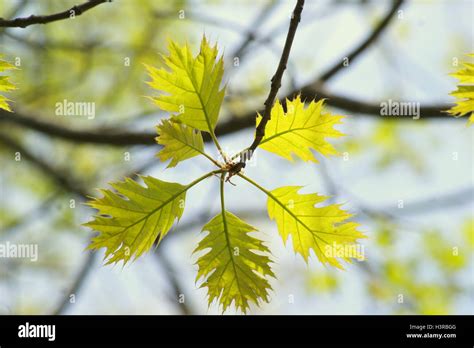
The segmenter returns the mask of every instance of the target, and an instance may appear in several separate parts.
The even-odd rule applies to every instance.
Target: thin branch
[[[245,165],[245,161],[250,159],[253,153],[260,143],[265,134],[265,127],[271,117],[271,110],[274,104],[278,92],[281,86],[281,82],[283,74],[286,68],[289,56],[298,25],[301,19],[301,15],[304,5],[305,0],[298,0],[293,12],[289,27],[287,36],[279,64],[275,73],[271,80],[271,86],[269,94],[265,102],[264,103],[265,107],[262,118],[256,129],[256,132],[254,140],[250,146],[245,151],[246,155],[240,155],[240,160],[237,164],[231,171],[231,175],[234,173],[238,173]]]
[[[252,153],[260,143],[265,134],[265,129],[266,125],[271,118],[271,110],[275,101],[279,88],[280,90],[282,77],[287,65],[291,48],[301,16],[304,4],[304,0],[298,0],[293,13],[284,47],[277,70],[271,81],[271,86],[269,94],[264,104],[265,106],[264,112],[261,120],[256,130],[256,135],[254,140],[249,149]]]
[[[357,46],[349,53],[342,58],[337,61],[334,65],[326,70],[317,80],[321,82],[325,82],[338,73],[341,69],[345,67],[344,63],[345,57],[351,63],[357,59],[371,44],[375,42],[388,26],[394,16],[402,4],[404,0],[394,0],[391,8],[380,22],[368,36]]]
[[[9,20],[0,18],[0,27],[18,27],[25,28],[31,25],[38,24],[45,24],[61,20],[72,18],[78,16],[91,9],[101,4],[106,2],[110,2],[112,0],[90,0],[80,5],[76,5],[65,11],[49,15],[32,15],[28,17],[21,17]]]
[[[184,295],[184,292],[176,276],[176,272],[174,271],[173,267],[169,261],[166,257],[164,257],[162,253],[156,252],[158,253],[154,253],[158,261],[162,267],[164,272],[168,277],[171,286],[173,290],[173,296],[170,296],[170,302],[177,303],[177,307],[183,315],[192,315],[193,311],[184,298],[182,302],[178,302],[181,295]]]
[[[291,91],[282,101],[286,98],[292,98],[297,94],[301,94],[303,99],[313,99],[317,96],[317,99],[326,99],[326,105],[351,112],[354,117],[353,113],[357,113],[363,115],[377,116],[384,120],[408,121],[412,121],[412,117],[383,117],[380,115],[381,109],[381,102],[371,103],[351,98],[346,96],[342,96],[327,92],[325,89],[319,87],[319,83],[311,83],[302,87],[300,91]],[[450,116],[445,112],[453,105],[448,103],[443,104],[436,104],[420,105],[419,114],[420,119],[442,119],[450,121],[462,119]],[[406,101],[400,100],[400,104]]]
[[[23,10],[23,9],[27,4],[27,0],[21,0],[21,1],[17,3],[17,5],[13,8],[11,12],[8,16],[11,17],[16,16],[16,14]],[[5,32],[5,28],[0,28],[0,34],[2,34]]]
[[[142,133],[138,133],[126,131],[100,131],[78,130],[66,127],[50,122],[43,121],[40,116],[27,116],[18,111],[12,114],[0,108],[0,122],[12,123],[56,137],[69,140],[75,142],[100,144],[120,146],[129,145],[152,145],[156,143],[154,140],[157,134],[152,132]]]
[[[91,143],[99,145],[124,146],[139,145],[156,145],[155,139],[157,133],[151,132],[131,132],[127,130],[99,130],[95,131],[89,130],[74,129],[45,121],[39,116],[27,116],[19,111],[12,114],[0,108],[0,123],[11,123],[55,137],[78,143]],[[286,98],[292,98],[300,92],[302,99],[326,99],[326,105],[351,112],[353,117],[368,116],[380,116],[380,103],[369,103],[347,97],[329,93],[318,88],[314,85],[308,84],[299,91],[295,89],[279,100],[284,103]],[[216,129],[216,134],[221,136],[238,132],[255,125],[255,111],[240,116],[232,115],[229,121],[219,124]],[[420,120],[427,119],[434,119],[458,122],[463,119],[448,116],[444,111],[450,108],[452,104],[440,104],[420,106]],[[383,120],[400,121],[412,121],[411,117],[387,117]],[[206,143],[212,139],[204,132],[203,136]]]
[[[46,174],[54,179],[62,188],[83,198],[83,199],[87,199],[87,193],[85,189],[76,184],[73,184],[74,180],[71,180],[69,175],[49,164],[43,159],[30,152],[29,150],[12,138],[4,134],[0,133],[0,142],[14,151],[20,152],[22,157],[28,160],[34,164]],[[53,314],[63,314],[70,303],[70,295],[74,294],[75,296],[79,292],[91,270],[96,258],[97,252],[88,252],[85,260],[83,264],[80,268],[78,274],[58,306],[53,312]],[[179,281],[175,278],[173,279],[169,278],[174,288]],[[139,172],[146,169],[149,165],[147,164],[138,170]],[[164,274],[169,277],[170,275],[168,271]],[[162,260],[165,258],[162,255]]]
[[[53,315],[59,315],[64,314],[70,303],[70,296],[73,295],[76,297],[78,293],[79,293],[92,269],[95,261],[97,253],[91,251],[87,251],[87,256],[76,277],[74,283],[70,286],[69,290],[65,292],[65,295],[57,308],[53,311]]]
[[[217,17],[210,16],[206,14],[192,12],[186,10],[184,19],[185,18],[193,21],[211,25],[214,26],[236,32],[245,32],[246,28],[237,22],[228,20],[222,20],[221,18]],[[153,14],[155,18],[162,20],[175,20],[179,15],[178,11],[157,11]]]
[[[50,177],[61,187],[67,191],[73,192],[82,196],[86,198],[86,191],[71,179],[69,175],[59,175],[60,172],[63,172],[63,169],[56,168],[51,165],[44,160],[38,157],[22,145],[9,136],[8,136],[0,132],[0,143],[8,147],[14,151],[20,153],[21,157],[33,163],[42,171],[49,177]]]
[[[450,208],[466,204],[474,200],[474,187],[465,187],[449,193],[430,197],[411,202],[405,203],[405,207],[401,209],[393,205],[380,205],[376,208],[369,206],[352,193],[347,190],[342,184],[336,185],[326,166],[325,161],[320,161],[320,171],[323,181],[331,196],[330,199],[333,200],[337,197],[344,194],[350,196],[352,201],[354,201],[357,208],[362,214],[369,218],[375,219],[382,218],[392,220],[396,220],[405,215],[414,215],[427,213],[431,213],[436,210]]]
[[[248,26],[252,29],[246,32],[245,37],[243,41],[234,52],[230,54],[230,57],[240,57],[247,48],[257,37],[256,33],[258,29],[268,17],[274,11],[278,4],[278,1],[272,1],[262,8],[260,12],[256,17],[254,21]]]
[[[45,216],[48,210],[50,210],[53,206],[54,201],[58,198],[60,192],[54,192],[45,199],[35,207],[23,215],[16,218],[5,226],[1,228],[0,239],[6,240],[14,234],[17,230],[21,228],[25,228],[29,224],[34,223],[37,219]]]
[[[434,211],[463,205],[474,201],[474,187],[465,187],[452,192],[440,195],[436,195],[431,197],[419,199],[420,200],[405,203],[403,210],[392,205],[388,205],[379,209],[383,211],[391,211],[395,215],[414,215],[426,213],[431,213]]]

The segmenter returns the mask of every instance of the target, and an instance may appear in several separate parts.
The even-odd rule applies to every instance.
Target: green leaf
[[[9,77],[7,76],[0,76],[0,92],[6,92],[11,91],[16,89],[16,87],[9,81]],[[7,70],[16,69],[16,67],[5,61],[0,59],[0,73],[2,73]],[[12,111],[9,106],[7,102],[10,100],[5,97],[6,96],[0,95],[0,109],[3,109],[10,112]]]
[[[456,72],[450,75],[459,80],[459,84],[456,90],[449,94],[456,98],[456,105],[451,108],[447,112],[455,117],[459,117],[469,115],[468,125],[474,124],[474,64],[463,62],[462,64],[465,69],[460,69]],[[474,57],[474,54],[469,54],[468,57]]]
[[[183,212],[186,192],[193,184],[186,186],[176,183],[162,181],[150,176],[142,177],[146,187],[142,186],[130,178],[126,178],[124,182],[118,182],[110,184],[116,192],[109,190],[100,190],[103,194],[103,198],[95,198],[87,204],[99,211],[95,219],[85,224],[87,226],[99,232],[99,235],[93,238],[89,249],[106,248],[105,256],[108,260],[107,264],[123,260],[125,265],[134,255],[135,259],[150,249],[157,238],[160,242],[171,228],[175,220],[179,220]]]
[[[162,162],[172,159],[167,168],[174,167],[180,162],[196,156],[200,154],[204,155],[204,145],[201,133],[186,125],[168,120],[163,120],[161,124],[156,128],[159,135],[156,139],[158,144],[163,145],[163,148],[157,155]]]
[[[272,108],[270,121],[266,124],[265,135],[259,146],[263,149],[276,154],[290,161],[293,161],[293,154],[303,160],[306,161],[318,162],[311,150],[314,150],[325,156],[334,155],[338,153],[331,144],[325,140],[329,137],[339,137],[344,134],[333,128],[334,125],[342,123],[340,121],[344,116],[330,114],[323,111],[323,107],[324,99],[317,102],[312,101],[306,109],[299,95],[293,100],[287,100],[286,104],[287,108],[286,114],[278,100]],[[257,124],[260,122],[262,116],[258,115]]]
[[[268,196],[267,206],[270,219],[275,220],[280,234],[285,242],[291,235],[294,251],[302,255],[307,262],[312,248],[319,260],[324,264],[328,264],[339,268],[343,268],[338,259],[350,262],[352,257],[361,258],[364,256],[357,253],[356,244],[358,238],[366,238],[366,236],[357,230],[358,223],[345,221],[352,216],[341,208],[338,204],[319,207],[314,206],[325,201],[327,197],[314,194],[299,194],[300,186],[286,186],[267,192]],[[337,256],[340,250],[354,251],[353,255],[345,254],[341,257]],[[346,244],[349,248],[345,249]]]
[[[211,47],[207,39],[203,36],[199,54],[194,58],[187,44],[181,47],[172,41],[169,42],[169,56],[163,57],[168,70],[164,68],[159,69],[146,65],[148,71],[152,80],[148,83],[152,88],[165,93],[152,98],[161,109],[173,113],[177,113],[177,119],[188,126],[213,134],[217,122],[220,109],[226,88],[219,89],[223,77],[224,67],[222,57],[216,61],[218,53],[217,46]]]
[[[269,265],[270,261],[268,248],[258,239],[248,234],[258,230],[227,211],[224,211],[216,216],[203,227],[203,231],[209,232],[200,242],[194,252],[209,250],[206,254],[200,257],[197,262],[199,268],[197,279],[206,278],[201,287],[208,287],[209,305],[217,298],[224,311],[234,302],[235,307],[245,313],[249,307],[249,301],[259,305],[259,300],[269,302],[268,292],[271,288],[268,281],[265,277],[274,275]]]

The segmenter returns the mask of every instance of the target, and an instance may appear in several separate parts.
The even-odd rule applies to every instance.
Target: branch
[[[69,180],[69,175],[62,175],[58,174],[63,170],[54,167],[42,159],[33,154],[29,150],[9,136],[8,136],[0,132],[0,143],[10,148],[14,151],[20,153],[22,157],[29,161],[33,163],[47,175],[52,178],[61,187],[67,191],[73,192],[86,198],[86,191],[70,179]]]
[[[404,0],[395,0],[391,8],[382,20],[367,37],[365,40],[364,40],[349,53],[342,58],[338,60],[338,62],[328,69],[317,79],[321,82],[325,82],[338,73],[341,69],[345,67],[343,63],[345,58],[347,58],[349,62],[353,62],[362,53],[374,42],[375,42],[380,35],[388,26],[388,25],[402,4]]]
[[[257,37],[256,32],[258,29],[268,17],[275,9],[278,2],[270,2],[262,8],[260,12],[250,26],[251,29],[246,32],[245,37],[243,41],[234,52],[230,54],[230,57],[240,57],[247,48]]]
[[[0,238],[4,240],[10,237],[16,233],[18,229],[23,228],[30,224],[34,222],[39,218],[43,218],[46,214],[53,206],[54,201],[58,198],[59,194],[58,192],[54,192],[51,194],[38,205],[21,216],[16,218],[5,226],[2,226],[1,231]]]
[[[25,28],[28,26],[36,24],[45,24],[57,21],[66,19],[71,18],[71,15],[78,16],[91,9],[101,4],[106,2],[110,2],[112,0],[90,0],[80,5],[76,5],[69,9],[55,14],[42,16],[32,15],[28,17],[21,17],[9,20],[0,18],[0,27],[18,27]]]
[[[11,17],[16,16],[16,14],[23,10],[23,9],[27,4],[27,0],[21,0],[21,1],[17,3],[15,7],[13,8],[11,12],[8,16]],[[4,34],[5,30],[5,28],[0,28],[0,34]]]
[[[125,130],[116,130],[104,129],[96,131],[74,129],[41,120],[41,116],[28,116],[16,111],[12,114],[0,108],[0,122],[11,123],[18,125],[52,136],[79,143],[88,143],[117,146],[142,145],[157,145],[155,140],[156,132],[132,132]],[[252,121],[254,113],[245,117],[235,117],[230,121],[224,123],[217,127],[216,133],[223,135],[235,132],[252,125]],[[211,140],[208,134],[204,132],[203,137],[208,142]]]
[[[73,180],[69,179],[70,176],[55,168],[39,157],[30,152],[29,150],[9,136],[0,133],[0,142],[14,151],[17,151],[21,153],[22,157],[30,161],[34,164],[46,174],[54,179],[62,188],[83,198],[83,199],[87,199],[87,195],[86,190],[78,185],[73,184]],[[69,290],[65,294],[57,308],[52,313],[56,315],[63,314],[70,303],[70,294],[77,294],[80,290],[91,270],[96,258],[97,252],[88,252],[86,258]],[[171,285],[176,289],[180,289],[178,281],[170,272],[165,272],[165,276],[169,277]],[[172,269],[168,260],[163,256],[161,256],[162,263],[166,263],[165,268]],[[145,165],[137,171],[139,172],[146,169],[149,165]],[[190,311],[189,307],[181,307],[182,310]]]
[[[266,125],[271,118],[271,110],[275,101],[276,96],[281,85],[282,77],[287,65],[291,48],[301,16],[304,4],[304,0],[298,0],[293,13],[288,32],[285,44],[276,73],[271,80],[271,88],[268,97],[264,103],[265,107],[262,118],[256,130],[256,135],[253,142],[249,148],[250,152],[254,151],[260,143],[265,134],[265,129]]]
[[[53,311],[53,315],[62,315],[65,311],[71,302],[70,301],[70,295],[76,296],[81,289],[94,264],[96,257],[97,253],[88,251],[86,259],[80,269],[78,274],[75,279],[75,280],[68,290],[57,308]]]
[[[94,131],[69,128],[41,120],[41,116],[28,116],[17,112],[13,114],[0,109],[0,123],[11,123],[43,133],[47,135],[78,143],[90,143],[100,145],[122,146],[143,145],[157,145],[155,141],[156,133],[152,132],[132,132],[125,130],[102,130]],[[301,91],[294,90],[279,100],[284,103],[286,98],[292,98],[300,92],[303,99],[326,98],[326,105],[352,112],[354,117],[369,116],[380,116],[380,103],[370,103],[326,92],[310,84],[302,87]],[[222,136],[240,131],[255,126],[255,112],[252,111],[242,116],[231,115],[230,120],[218,125],[215,133]],[[420,106],[420,119],[440,119],[452,121],[463,119],[448,116],[444,111],[450,108],[452,104],[440,104],[436,105]],[[391,117],[384,120],[399,121],[411,121],[410,117],[399,118]],[[206,142],[210,142],[210,137],[204,132],[203,137]]]
[[[313,99],[317,96],[317,99],[327,99],[326,105],[345,110],[353,113],[357,113],[365,115],[377,116],[385,120],[408,121],[413,119],[410,117],[383,117],[380,115],[381,107],[381,103],[377,102],[373,103],[362,101],[345,96],[330,93],[322,88],[320,88],[318,83],[311,83],[301,88],[301,94],[302,98]],[[445,112],[453,105],[448,103],[443,104],[430,104],[424,106],[420,105],[420,119],[441,119],[450,120],[463,119],[450,116]],[[293,98],[300,91],[292,91],[284,98],[282,98],[282,103],[285,98]],[[404,102],[402,99],[400,103]]]
[[[176,273],[173,268],[168,259],[164,257],[162,253],[156,252],[158,253],[154,253],[158,262],[159,262],[162,267],[164,272],[168,277],[171,286],[173,290],[173,296],[170,296],[170,301],[177,304],[177,306],[183,315],[190,315],[194,313],[192,309],[187,303],[187,301],[184,297],[183,302],[178,302],[181,295],[184,295],[184,292],[176,276]]]
[[[281,86],[282,77],[287,65],[291,48],[301,16],[304,4],[304,0],[298,0],[293,12],[285,43],[278,67],[274,75],[271,80],[271,86],[269,94],[265,102],[264,103],[265,107],[262,118],[256,129],[256,132],[254,140],[250,146],[245,150],[246,154],[245,157],[241,151],[240,156],[240,161],[230,170],[230,174],[237,173],[245,166],[245,161],[250,160],[253,153],[260,143],[265,134],[265,129],[266,125],[271,118],[271,110],[274,104],[278,92]]]

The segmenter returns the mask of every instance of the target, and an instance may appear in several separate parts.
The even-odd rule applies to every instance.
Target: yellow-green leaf
[[[11,91],[16,89],[16,87],[9,81],[9,77],[7,76],[0,76],[0,92],[6,92]],[[16,67],[5,61],[0,59],[0,73],[2,73],[6,71],[7,70],[16,69]],[[4,96],[0,94],[0,108],[11,112],[11,110],[8,104],[9,99],[8,99]]]
[[[161,124],[156,128],[159,135],[156,139],[159,145],[163,145],[163,148],[157,155],[161,161],[171,160],[167,168],[174,167],[180,162],[198,155],[200,154],[204,154],[204,145],[201,133],[192,128],[180,123],[174,122],[171,120],[163,120]]]
[[[312,150],[316,151],[325,156],[334,155],[338,153],[331,144],[325,140],[329,137],[339,137],[344,134],[332,127],[339,123],[343,116],[335,115],[325,112],[323,108],[324,99],[317,102],[313,101],[306,108],[299,95],[293,100],[287,100],[286,104],[287,108],[287,112],[285,113],[282,106],[278,100],[274,105],[271,112],[271,119],[267,124],[265,130],[265,135],[259,146],[265,150],[269,151],[291,161],[294,155],[305,161],[317,162]],[[260,122],[262,116],[258,115],[257,124]]]
[[[285,242],[291,235],[294,251],[302,255],[307,262],[312,248],[321,263],[343,268],[338,259],[350,262],[352,258],[364,259],[362,251],[356,243],[358,238],[366,238],[366,236],[357,230],[358,224],[354,222],[346,222],[352,215],[341,209],[339,204],[316,207],[314,206],[325,201],[327,197],[314,194],[299,194],[300,186],[285,186],[274,190],[268,193],[267,207],[270,218],[275,220],[280,234]]]
[[[229,212],[224,211],[216,216],[203,227],[203,231],[209,232],[200,242],[194,252],[207,250],[209,251],[198,259],[197,264],[199,268],[197,279],[205,278],[201,287],[208,287],[209,305],[217,298],[224,311],[234,302],[235,307],[245,313],[249,307],[249,301],[258,305],[260,300],[268,302],[268,292],[271,288],[266,277],[275,277],[270,267],[269,250],[260,240],[248,234],[257,230],[256,228],[248,224]]]
[[[468,123],[470,125],[474,123],[474,64],[465,62],[462,63],[463,68],[460,69],[456,72],[450,75],[456,78],[459,82],[458,89],[449,94],[456,98],[456,105],[451,108],[447,112],[455,117],[459,117],[467,115],[469,116]],[[470,57],[474,57],[474,54],[469,54]]]
[[[464,223],[462,227],[462,233],[464,238],[466,242],[467,247],[472,251],[474,251],[474,218],[470,217]]]
[[[105,257],[108,261],[107,264],[123,260],[126,264],[134,255],[135,259],[150,249],[157,238],[159,243],[168,232],[175,221],[180,219],[184,210],[185,194],[190,185],[186,186],[177,183],[165,182],[149,176],[142,177],[146,188],[128,177],[124,181],[110,184],[116,190],[101,190],[103,197],[94,199],[87,204],[98,210],[98,215],[85,225],[100,233],[93,238],[89,248],[93,249],[106,248]]]
[[[222,57],[217,59],[218,53],[217,46],[212,47],[204,36],[203,36],[199,54],[194,57],[188,45],[179,46],[172,41],[168,42],[170,55],[163,58],[168,69],[162,68],[158,69],[148,65],[145,65],[152,79],[148,85],[164,94],[152,98],[161,109],[176,114],[178,120],[187,125],[202,131],[213,133],[217,122],[220,109],[226,88],[219,89],[222,82],[224,67]]]

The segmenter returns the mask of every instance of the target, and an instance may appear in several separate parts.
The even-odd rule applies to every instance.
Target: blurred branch
[[[23,9],[27,4],[27,0],[23,0],[19,1],[8,16],[11,17],[16,16],[16,14],[23,10]],[[0,34],[2,34],[5,30],[5,28],[0,28]]]
[[[20,113],[12,114],[0,109],[0,122],[13,123],[31,129],[56,137],[69,140],[75,142],[115,145],[151,145],[155,144],[154,138],[156,134],[151,132],[147,133],[137,133],[126,131],[112,131],[108,130],[105,132],[100,131],[78,130],[62,126],[41,120],[41,117],[35,116],[27,116]]]
[[[4,134],[0,133],[0,142],[14,151],[20,152],[22,157],[33,163],[47,175],[56,181],[62,188],[83,198],[84,199],[88,199],[87,190],[76,184],[70,178],[71,176],[64,173],[64,171],[54,167],[49,164],[43,159],[35,155],[22,145],[12,138]],[[66,293],[64,297],[61,301],[57,309],[54,310],[53,314],[63,314],[65,310],[70,303],[70,295],[77,295],[91,270],[91,269],[96,257],[97,252],[88,252],[86,259],[80,269],[79,272],[70,288]],[[180,289],[178,281],[176,278],[170,279],[170,282],[173,287],[179,290]],[[144,170],[150,166],[147,164],[138,170],[139,172]],[[166,276],[171,277],[173,275],[168,272],[166,272]],[[168,270],[171,267],[168,261]],[[179,309],[183,310],[182,305]],[[164,256],[161,256],[163,261]],[[155,163],[155,161],[150,163]]]
[[[20,126],[38,131],[48,135],[74,142],[117,146],[136,145],[155,145],[156,132],[132,132],[125,130],[104,131],[100,130],[96,131],[74,129],[54,124],[46,121],[42,121],[40,116],[26,116],[20,112],[10,113],[0,108],[0,123],[13,123]],[[291,98],[300,93],[302,98],[313,100],[317,95],[317,99],[327,99],[326,104],[330,106],[352,112],[354,117],[366,116],[380,116],[380,103],[369,103],[329,93],[309,83],[301,89],[292,91],[280,99],[283,104],[286,98]],[[255,112],[252,111],[242,116],[233,115],[229,121],[224,122],[217,126],[216,135],[225,135],[240,131],[255,126]],[[444,111],[450,108],[451,104],[432,105],[420,106],[420,119],[442,119],[450,121],[463,121],[462,118],[449,117]],[[381,117],[381,119],[395,121],[413,121],[411,117]],[[202,134],[206,141],[210,140],[206,134]]]
[[[155,145],[155,133],[139,132],[131,132],[124,130],[103,130],[93,131],[72,129],[39,120],[42,118],[35,116],[27,116],[17,112],[14,116],[0,109],[0,122],[10,122],[53,136],[71,141],[118,146],[131,145]],[[282,103],[288,98],[292,98],[296,94],[301,93],[303,99],[327,98],[327,105],[342,109],[354,113],[365,115],[380,116],[380,103],[370,103],[326,92],[321,86],[320,80],[327,80],[339,71],[342,65],[338,63],[331,68],[315,82],[303,86],[300,91],[296,88],[281,99]],[[223,135],[234,133],[249,127],[254,127],[255,117],[255,112],[252,111],[240,117],[233,115],[230,120],[217,127],[216,134]],[[403,0],[397,0],[389,12],[369,36],[353,51],[348,55],[353,59],[360,55],[385,29],[393,15],[401,4]],[[420,107],[420,118],[439,118],[451,120],[457,119],[444,114],[444,110],[450,109],[450,104],[440,104],[438,105],[429,105]],[[408,117],[401,118],[385,118],[389,120],[412,120]],[[203,18],[192,16],[192,18],[203,20]],[[204,133],[205,140],[210,140],[208,139]]]
[[[409,215],[420,214],[437,210],[465,204],[474,201],[474,187],[465,187],[467,188],[462,188],[450,193],[424,198],[417,201],[405,203],[403,209],[400,209],[393,206],[388,206],[381,209],[386,211],[388,210],[393,211],[395,215]]]
[[[21,144],[6,134],[0,133],[0,143],[21,154],[21,159],[26,159],[34,164],[49,177],[53,179],[58,185],[67,191],[73,192],[81,196],[86,197],[86,191],[71,179],[69,174],[65,173],[65,169],[56,168],[43,159],[37,156],[31,152]]]
[[[226,20],[222,20],[218,17],[214,17],[200,13],[196,13],[189,11],[185,11],[183,19],[189,19],[196,22],[199,22],[226,29],[237,32],[245,32],[246,28],[238,23],[233,21]],[[157,11],[153,14],[155,18],[163,20],[174,20],[181,15],[178,11]]]
[[[75,298],[82,288],[89,274],[96,259],[97,253],[88,250],[86,258],[81,267],[74,281],[70,287],[68,291],[66,291],[64,296],[57,308],[53,311],[52,315],[61,315],[65,313],[65,311],[71,302],[70,301],[70,296],[74,294]]]
[[[360,201],[360,199],[340,184],[336,184],[329,172],[325,160],[320,160],[320,172],[324,184],[330,196],[329,201],[333,201],[342,194],[350,195],[351,200],[359,211],[368,218],[379,219],[397,220],[400,216],[407,215],[413,215],[426,213],[430,213],[435,210],[449,208],[455,206],[466,204],[474,200],[474,187],[470,187],[462,188],[450,193],[421,199],[417,201],[405,203],[403,210],[395,206],[386,205],[375,209]]]
[[[16,218],[7,225],[1,228],[0,239],[4,240],[7,238],[20,228],[24,227],[28,224],[35,221],[39,217],[44,217],[45,213],[52,207],[52,203],[58,198],[59,194],[58,192],[54,192],[45,199],[35,207],[23,215]]]
[[[167,258],[163,256],[163,253],[156,252],[158,253],[154,253],[158,261],[164,270],[164,272],[168,277],[169,282],[174,292],[174,296],[170,296],[169,300],[177,304],[177,306],[183,315],[189,315],[193,314],[193,310],[188,304],[186,298],[183,298],[183,302],[179,302],[180,296],[185,294],[182,289],[176,276],[176,272],[174,271],[173,267]]]
[[[321,88],[317,87],[317,83],[311,83],[302,87],[300,91],[295,91],[288,94],[287,97],[292,97],[296,94],[301,93],[302,98],[313,99],[317,94],[317,99],[327,99],[326,104],[330,106],[348,111],[353,113],[357,113],[369,116],[376,116],[383,120],[402,121],[412,121],[412,117],[381,117],[380,114],[381,106],[380,102],[376,103],[371,103],[351,98],[346,96],[342,96],[330,93]],[[420,105],[420,119],[437,119],[454,120],[459,119],[450,116],[446,114],[445,110],[449,109],[452,105],[447,103],[445,104]],[[400,100],[400,104],[406,101]]]
[[[243,41],[234,52],[230,54],[230,57],[240,57],[241,55],[246,49],[257,37],[257,33],[258,29],[268,17],[268,16],[272,14],[278,4],[278,1],[272,1],[262,8],[260,12],[256,17],[254,21],[250,24],[249,28],[252,28],[246,32],[245,37]]]
[[[369,35],[359,45],[355,47],[352,51],[341,58],[331,67],[326,70],[316,81],[325,82],[338,73],[341,69],[345,67],[343,63],[346,57],[349,63],[351,63],[359,57],[371,44],[375,42],[388,26],[394,16],[402,4],[404,0],[394,0],[392,6],[388,12],[384,17]]]
[[[41,15],[32,15],[28,17],[21,17],[9,20],[0,18],[0,27],[18,27],[25,28],[28,26],[36,24],[45,24],[53,22],[70,18],[74,18],[73,15],[78,16],[91,9],[101,4],[106,2],[110,2],[110,0],[90,0],[80,5],[76,5],[69,9],[62,12],[57,13],[49,15],[39,16]]]
[[[83,42],[74,40],[74,42],[70,41],[35,41],[8,31],[5,31],[4,34],[7,37],[33,49],[37,50],[52,49],[67,50],[76,51],[83,54],[89,54],[89,51],[98,47],[105,48],[109,48],[100,45],[102,44],[98,41],[83,41]],[[122,48],[124,50],[126,49]]]
[[[11,123],[35,130],[48,135],[79,143],[89,143],[118,146],[135,145],[157,145],[154,139],[156,136],[156,132],[132,132],[125,130],[113,130],[107,129],[95,131],[90,130],[78,130],[55,124],[46,121],[42,121],[41,117],[27,116],[20,113],[16,113],[12,114],[0,108],[0,122]],[[217,134],[222,135],[232,133],[253,125],[250,118],[238,118],[224,123],[217,127]],[[211,141],[205,132],[203,135],[206,141]]]

